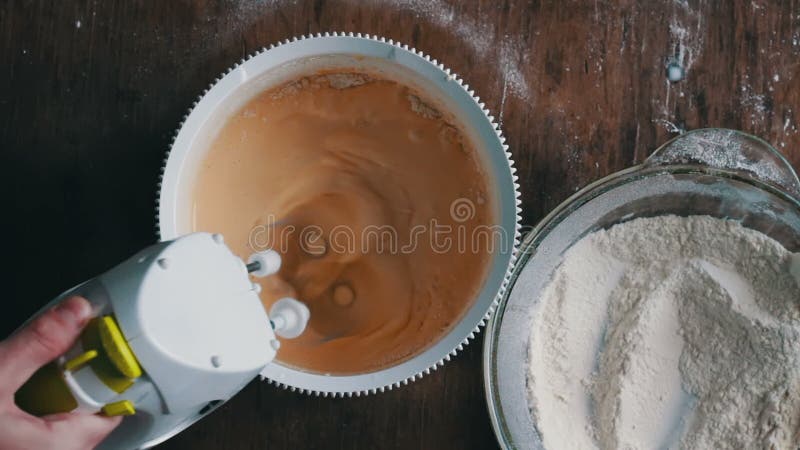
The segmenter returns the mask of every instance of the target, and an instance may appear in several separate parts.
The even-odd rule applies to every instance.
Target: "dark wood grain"
[[[470,84],[499,118],[520,170],[525,224],[532,224],[578,188],[595,179],[640,162],[676,130],[716,126],[745,130],[771,141],[795,164],[800,163],[797,117],[800,106],[800,4],[794,0],[602,2],[544,1],[243,1],[10,1],[0,4],[0,178],[4,183],[4,309],[0,329],[5,334],[63,289],[104,270],[155,239],[154,203],[159,167],[175,128],[197,95],[227,67],[261,47],[300,34],[339,30],[382,35],[411,45],[443,61]],[[408,387],[367,398],[339,399],[308,397],[254,382],[218,412],[165,444],[163,448],[219,449],[292,448],[492,448],[495,444],[485,408],[479,339],[444,368]],[[665,66],[675,59],[687,69],[686,79],[672,84],[665,79]]]

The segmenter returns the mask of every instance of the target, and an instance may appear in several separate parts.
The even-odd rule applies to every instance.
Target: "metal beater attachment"
[[[257,277],[265,277],[277,273],[281,266],[281,256],[275,251],[270,249],[252,254],[248,259],[247,266],[247,271]]]
[[[310,315],[310,311],[304,303],[289,297],[280,299],[271,306],[269,313],[270,321],[275,332],[278,336],[291,339],[300,336],[306,328]],[[277,273],[281,265],[281,257],[275,250],[265,250],[251,255],[246,266],[249,273],[257,277],[265,277]]]

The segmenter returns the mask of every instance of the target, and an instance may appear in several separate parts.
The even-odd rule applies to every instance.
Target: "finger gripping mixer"
[[[109,271],[62,294],[53,303],[75,295],[83,296],[92,303],[94,316],[71,349],[35,374],[16,394],[17,404],[26,411],[39,415],[71,411],[126,416],[120,426],[101,444],[101,448],[141,448],[153,446],[179,432],[234,395],[271,363],[280,347],[276,334],[285,338],[295,338],[303,332],[309,317],[309,310],[303,303],[291,298],[281,299],[272,306],[268,315],[258,296],[261,286],[251,281],[249,274],[262,277],[276,273],[280,266],[280,255],[270,250],[252,255],[246,264],[230,251],[220,234],[196,233],[148,247]]]

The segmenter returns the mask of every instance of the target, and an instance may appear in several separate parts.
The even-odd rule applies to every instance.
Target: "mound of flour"
[[[541,299],[530,341],[529,400],[546,448],[648,449],[653,448],[727,448],[800,449],[800,289],[790,270],[794,256],[773,239],[733,222],[702,216],[687,217],[667,216],[634,220],[587,236],[568,250]]]

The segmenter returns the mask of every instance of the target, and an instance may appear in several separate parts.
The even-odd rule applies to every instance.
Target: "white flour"
[[[702,216],[685,218],[667,216],[634,220],[585,237],[569,249],[542,297],[531,337],[529,384],[530,401],[546,448],[646,449],[650,448],[733,449],[800,449],[800,290],[790,271],[793,255],[771,238],[733,222]]]

